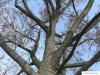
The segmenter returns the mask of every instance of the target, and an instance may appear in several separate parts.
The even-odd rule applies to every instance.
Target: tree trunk
[[[57,68],[57,63],[55,63],[55,60],[53,56],[55,55],[53,55],[55,51],[55,28],[57,19],[55,20],[54,20],[50,23],[52,24],[51,28],[51,32],[49,38],[47,35],[46,38],[45,47],[45,51],[42,63],[39,70],[38,74],[41,75],[55,75],[56,73],[56,69],[57,71],[56,66]]]

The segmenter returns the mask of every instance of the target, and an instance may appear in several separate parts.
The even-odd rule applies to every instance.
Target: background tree
[[[74,55],[78,55],[83,52],[82,49],[83,44],[86,43],[85,45],[86,47],[86,44],[91,46],[92,43],[95,46],[99,46],[99,27],[100,15],[100,11],[96,12],[96,14],[90,19],[88,19],[88,15],[90,11],[90,10],[93,6],[94,0],[86,0],[84,8],[82,11],[77,10],[79,5],[83,3],[84,3],[84,1],[74,0],[46,0],[36,1],[20,0],[22,1],[15,0],[15,4],[12,0],[11,3],[15,5],[15,7],[11,7],[14,5],[9,6],[10,2],[9,4],[5,4],[5,3],[9,3],[4,1],[5,2],[1,1],[1,4],[7,5],[5,6],[1,5],[0,8],[0,15],[1,17],[0,22],[1,20],[0,29],[1,29],[0,34],[0,47],[21,67],[21,69],[18,73],[18,75],[19,75],[23,72],[24,72],[28,75],[64,75],[66,72],[67,68],[80,67],[76,71],[74,75],[81,75],[81,72],[87,70],[94,64],[100,60],[100,52],[99,48],[97,47],[98,49],[92,56],[90,60],[86,61],[79,59],[82,56],[77,57]],[[38,8],[40,6],[36,6],[38,13],[32,9],[32,1],[35,5],[35,2],[39,2],[42,6],[38,11]],[[41,61],[38,57],[36,54],[39,50],[40,52],[42,47],[42,51],[41,56],[43,53],[43,57]],[[73,57],[78,61],[73,64],[69,63],[75,59],[72,60]],[[37,69],[37,71],[34,70],[33,65],[35,65]],[[62,31],[58,30],[57,27],[61,27]],[[42,41],[44,43],[41,45]],[[11,10],[9,12],[8,8],[9,9]],[[40,15],[38,17],[37,13],[38,14]],[[14,8],[16,7],[17,9]]]

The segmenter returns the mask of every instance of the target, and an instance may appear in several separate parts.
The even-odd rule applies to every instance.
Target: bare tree
[[[2,23],[2,30],[0,33],[0,47],[18,64],[19,64],[22,69],[18,74],[19,75],[23,72],[24,72],[28,75],[64,75],[65,71],[65,69],[70,68],[76,67],[80,67],[74,75],[81,75],[81,72],[84,71],[88,70],[93,64],[100,61],[100,50],[97,50],[95,54],[93,55],[89,61],[80,61],[77,63],[72,63],[74,64],[68,63],[75,54],[75,51],[78,46],[80,46],[87,41],[89,41],[93,40],[97,43],[98,38],[96,37],[95,39],[94,37],[90,38],[84,40],[82,37],[84,37],[87,35],[88,35],[89,30],[90,30],[98,24],[98,28],[99,27],[100,17],[100,11],[98,11],[96,15],[89,21],[86,21],[85,18],[88,14],[93,5],[94,1],[95,0],[88,0],[88,2],[87,4],[81,12],[78,12],[75,5],[76,4],[79,2],[76,0],[42,0],[44,6],[42,10],[40,8],[40,12],[41,18],[40,18],[37,16],[35,14],[30,8],[28,4],[28,0],[23,0],[20,2],[17,0],[15,0],[15,7],[20,10],[19,12],[15,11],[11,14],[18,14],[15,16],[5,16],[5,18],[3,17],[6,22]],[[61,34],[59,33],[57,33],[56,26],[57,28],[57,23],[64,17],[62,16],[66,17],[65,16],[70,19],[69,24],[65,25],[66,29],[66,31]],[[41,61],[37,58],[36,53],[39,47],[39,42],[42,38],[41,37],[41,33],[44,32],[45,34],[45,42],[44,40],[45,48],[43,48],[43,50],[44,52],[42,61]],[[20,48],[28,53],[27,57],[28,56],[30,56],[31,62],[27,62],[16,50],[12,45],[19,48],[20,50]],[[32,65],[35,65],[37,68],[37,72],[33,70]],[[19,17],[20,17],[21,23],[19,23],[17,19]],[[13,18],[13,19],[9,21],[9,17]],[[37,35],[33,37],[33,33]],[[3,34],[3,32],[4,30],[6,35]],[[67,22],[69,21],[65,20],[62,22],[67,21]],[[73,10],[73,12],[70,11]],[[60,24],[61,28],[63,25],[61,26]],[[19,4],[22,3],[21,5]],[[24,22],[21,21],[23,20]],[[31,49],[30,47],[31,45]]]

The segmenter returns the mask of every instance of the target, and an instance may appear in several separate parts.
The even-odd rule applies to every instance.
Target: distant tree
[[[98,45],[100,45],[99,33],[100,11],[98,11],[94,17],[90,20],[88,22],[88,18],[86,21],[86,18],[89,12],[92,7],[95,0],[88,0],[88,2],[82,11],[78,11],[77,9],[78,4],[80,4],[83,2],[80,0],[41,0],[43,3],[43,5],[39,13],[40,16],[36,16],[35,14],[37,14],[29,8],[31,8],[31,4],[30,6],[28,5],[29,1],[27,0],[21,0],[21,2],[20,2],[17,0],[15,0],[15,7],[14,7],[9,11],[10,10],[6,10],[8,7],[3,8],[0,6],[1,26],[0,37],[0,47],[22,68],[20,72],[17,74],[19,75],[23,72],[24,72],[28,75],[65,75],[66,73],[66,69],[71,68],[75,68],[80,67],[75,73],[74,75],[81,75],[81,72],[84,71],[88,70],[93,64],[100,61],[100,50],[97,50],[95,54],[93,55],[91,54],[92,56],[90,60],[86,61],[84,61],[78,60],[78,63],[72,63],[74,64],[69,63],[72,58],[76,54],[75,51],[78,50],[77,48],[86,42],[88,43],[86,44],[90,44],[95,42]],[[44,54],[43,52],[43,57],[41,61],[37,58],[36,54],[37,50],[39,51],[40,47],[38,46],[42,43],[39,41],[43,40],[43,36],[45,40],[43,45],[41,46],[46,46],[43,48]],[[31,60],[31,62],[25,60],[26,57],[24,57],[19,54],[21,49],[22,53],[25,51],[29,54],[27,54]],[[64,31],[60,33],[57,29],[58,24],[61,28],[64,28],[65,27]],[[32,67],[34,65],[35,65],[37,69],[37,71],[34,71]],[[61,22],[67,22],[65,26],[64,25],[60,25],[57,23],[60,23],[64,24]],[[88,32],[92,29],[95,30],[94,34],[91,33],[93,32]],[[77,51],[77,55],[78,54],[82,52],[82,50]],[[7,11],[6,12],[2,12],[5,10]],[[9,2],[5,2],[4,4],[7,3]],[[17,10],[18,8],[19,10],[19,11]],[[43,32],[44,34],[44,35],[42,34]],[[14,8],[16,7],[17,9]],[[36,9],[39,7],[35,8]],[[64,18],[66,17],[67,19]],[[92,34],[92,38],[91,36]]]

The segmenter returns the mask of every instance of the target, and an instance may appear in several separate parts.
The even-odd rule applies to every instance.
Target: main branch
[[[16,51],[12,49],[8,46],[7,45],[4,41],[4,40],[1,35],[0,33],[0,46],[9,56],[21,66],[24,71],[25,72],[29,75],[33,75],[34,74],[33,70],[27,62],[20,56],[15,52]]]

